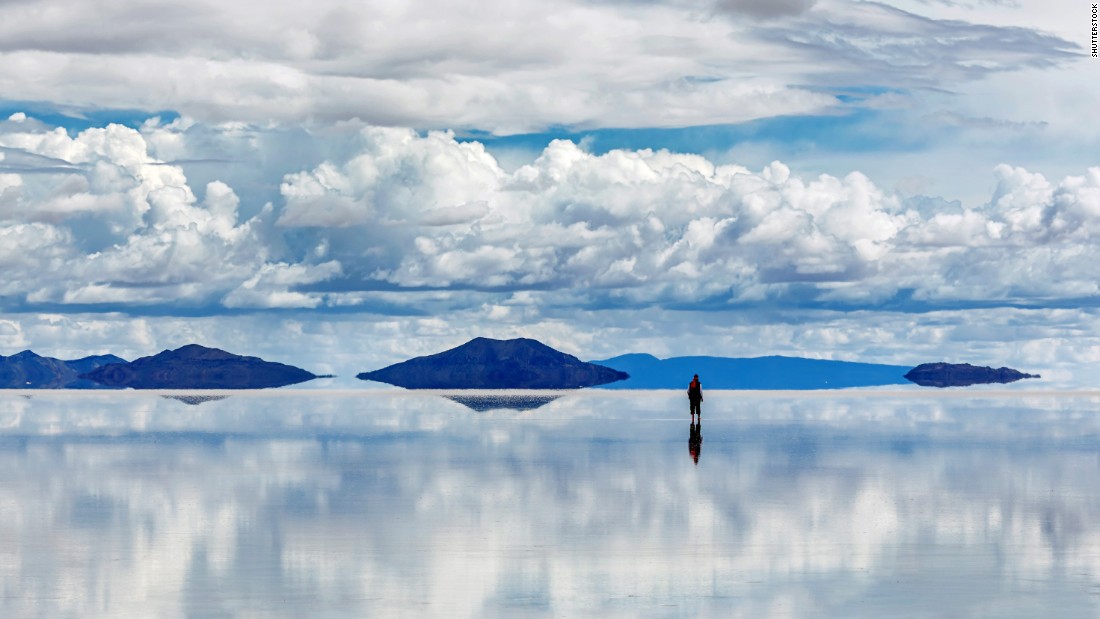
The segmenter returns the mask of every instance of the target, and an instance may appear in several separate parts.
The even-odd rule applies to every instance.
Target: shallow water
[[[686,399],[670,392],[531,394],[509,400],[382,392],[343,394],[269,392],[209,400],[128,393],[0,395],[0,617],[521,617],[526,616],[699,617],[973,617],[1096,616],[1100,610],[1100,397],[1014,394],[952,397],[881,393],[757,394],[709,392],[705,404],[697,464],[693,459]]]

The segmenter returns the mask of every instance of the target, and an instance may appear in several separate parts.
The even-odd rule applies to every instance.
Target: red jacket
[[[687,393],[690,399],[697,399],[701,402],[703,399],[701,388],[701,383],[697,380],[693,379],[688,388]]]

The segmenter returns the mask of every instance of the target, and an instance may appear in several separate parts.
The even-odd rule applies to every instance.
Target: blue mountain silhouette
[[[825,389],[910,384],[903,376],[912,366],[890,365],[778,356],[770,356],[751,358],[736,358],[709,356],[689,356],[660,359],[650,354],[627,354],[608,359],[591,362],[628,373],[630,377],[626,380],[600,386],[607,389],[686,389],[693,375],[698,374],[705,389],[792,390]]]
[[[81,374],[91,371],[101,366],[113,363],[126,363],[124,359],[113,355],[97,355],[74,360],[63,360],[39,355],[28,349],[19,353],[7,357],[0,355],[0,388],[29,389],[58,389],[103,388],[99,384],[79,378]]]
[[[310,380],[318,377],[303,369],[254,357],[237,355],[219,349],[190,344],[174,350],[166,350],[156,355],[140,358],[132,362],[105,365],[80,376],[108,386],[141,389],[255,389],[285,386]]]
[[[954,364],[943,362],[922,364],[912,369],[905,375],[906,379],[922,386],[939,387],[955,387],[979,384],[1006,384],[1029,378],[1041,378],[1041,376],[1025,373],[1006,367],[996,368],[966,364]]]
[[[412,389],[572,389],[602,384],[627,378],[626,374],[607,367],[585,362],[532,339],[523,338],[500,340],[478,337],[458,347],[436,354],[415,358],[374,371],[357,374],[360,379],[381,382]]]

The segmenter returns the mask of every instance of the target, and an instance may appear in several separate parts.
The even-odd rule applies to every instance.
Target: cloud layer
[[[716,309],[775,302],[855,309],[901,303],[931,307],[982,305],[1042,305],[1100,297],[1091,267],[1099,256],[1090,238],[1100,231],[1100,167],[1056,181],[1005,163],[991,172],[997,186],[986,204],[965,205],[936,198],[901,198],[858,172],[802,178],[777,161],[762,170],[716,164],[702,156],[649,150],[615,150],[596,156],[571,141],[552,141],[533,162],[508,172],[479,142],[459,141],[451,134],[348,124],[338,135],[307,135],[325,155],[312,167],[284,172],[275,202],[244,206],[233,188],[219,179],[193,188],[180,166],[157,157],[157,151],[204,156],[180,125],[147,124],[142,132],[114,125],[73,136],[30,119],[15,119],[0,126],[0,235],[6,239],[0,261],[11,275],[1,285],[8,307],[109,305],[114,309],[171,304],[214,313],[230,308],[352,307],[377,302],[418,305],[420,294],[450,290],[446,301],[459,308],[486,301],[598,308],[651,306]]]
[[[41,101],[64,106],[172,110],[207,121],[295,122],[358,119],[374,124],[516,133],[559,127],[673,127],[733,123],[759,118],[825,112],[846,103],[826,90],[854,86],[949,89],[997,71],[1065,63],[1074,56],[1073,43],[1029,28],[935,18],[878,3],[843,0],[764,2],[756,0],[676,0],[648,2],[557,0],[525,5],[497,0],[471,5],[447,0],[353,6],[333,0],[283,4],[276,8],[257,2],[165,4],[128,0],[93,6],[74,0],[0,4],[0,91],[10,100]]]

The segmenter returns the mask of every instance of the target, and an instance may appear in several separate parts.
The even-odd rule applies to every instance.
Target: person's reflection
[[[695,464],[697,465],[700,457],[702,439],[701,430],[701,417],[698,423],[692,422],[690,427],[689,444],[689,452]]]

